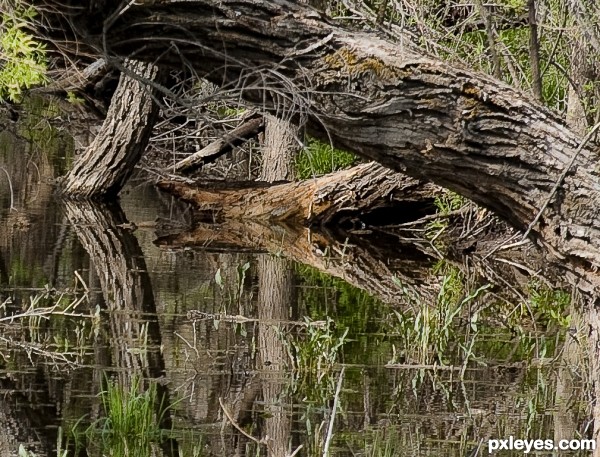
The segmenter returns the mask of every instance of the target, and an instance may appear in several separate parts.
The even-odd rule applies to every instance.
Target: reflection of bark
[[[575,392],[574,388],[576,384],[573,371],[579,365],[577,357],[581,353],[582,349],[579,344],[574,338],[567,334],[565,343],[562,350],[561,359],[556,378],[556,386],[554,408],[553,416],[554,420],[554,440],[557,442],[564,439],[569,440],[576,436],[577,427],[572,406],[572,398]]]
[[[422,255],[415,261],[406,258],[406,254],[398,244],[394,246],[395,254],[405,257],[402,262],[393,262],[394,252],[387,250],[385,259],[374,257],[371,252],[358,245],[336,242],[327,237],[303,227],[293,227],[274,225],[268,226],[249,221],[240,222],[229,220],[220,225],[199,224],[194,230],[177,235],[160,238],[157,242],[161,246],[176,247],[198,246],[211,250],[231,249],[255,252],[268,252],[282,255],[287,258],[313,267],[329,274],[343,279],[352,285],[362,289],[388,303],[401,303],[407,299],[404,288],[410,289],[421,286],[420,297],[432,290],[429,267],[426,256]],[[393,263],[395,268],[390,268]]]
[[[294,292],[295,288],[293,266],[289,260],[279,257],[261,256],[258,260],[259,292],[258,301],[259,335],[258,339],[259,347],[259,359],[262,382],[263,397],[267,414],[265,420],[264,435],[270,436],[269,453],[270,457],[284,457],[288,449],[291,435],[291,424],[290,417],[280,399],[285,384],[286,352],[281,340],[280,333],[284,329],[264,322],[286,321],[291,318],[290,314],[294,301]]]
[[[2,389],[5,393],[0,404],[0,455],[8,457],[19,457],[19,445],[23,445],[26,450],[33,453],[38,457],[54,456],[54,445],[56,441],[56,430],[48,426],[48,417],[56,417],[56,411],[48,411],[49,407],[31,407],[31,398],[25,398],[22,393],[15,391],[15,387],[11,381],[2,380],[1,385]],[[47,404],[48,398],[39,399]]]
[[[95,268],[102,288],[110,329],[110,343],[113,358],[112,365],[118,369],[119,385],[124,388],[129,388],[133,376],[139,376],[143,379],[158,378],[164,374],[165,364],[160,350],[161,342],[160,333],[153,294],[144,258],[136,238],[120,226],[127,221],[120,207],[98,206],[87,202],[78,204],[66,202],[66,214],[81,243],[88,253]],[[158,395],[156,407],[163,410],[157,411],[157,416],[162,418],[161,428],[171,429],[170,417],[163,409],[169,406],[167,390],[159,383],[157,387]]]
[[[590,332],[588,344],[590,364],[589,369],[590,378],[589,381],[593,392],[592,397],[595,401],[592,404],[591,416],[594,423],[592,439],[599,443],[600,437],[600,401],[597,400],[600,398],[600,311],[597,306],[593,306],[589,303],[586,317],[590,327]],[[594,457],[600,457],[600,450],[598,447],[593,453]]]

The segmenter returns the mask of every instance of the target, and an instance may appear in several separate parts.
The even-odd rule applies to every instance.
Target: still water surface
[[[52,179],[64,173],[71,159],[72,142],[69,136],[40,121],[0,131],[0,389],[0,455],[19,455],[19,447],[40,456],[60,455],[305,456],[345,456],[450,456],[487,455],[488,438],[555,439],[587,437],[591,432],[589,399],[583,354],[573,321],[566,317],[570,295],[530,283],[522,289],[523,301],[508,302],[499,287],[449,261],[436,259],[391,239],[334,237],[299,227],[276,227],[247,222],[195,223],[189,209],[169,196],[133,180],[118,205],[107,206],[59,201],[52,194]],[[118,406],[132,409],[121,416],[136,416],[131,425],[120,423]],[[504,451],[496,455],[523,455]]]

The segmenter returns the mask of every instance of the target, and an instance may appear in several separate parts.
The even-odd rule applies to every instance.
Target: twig
[[[303,445],[301,445],[303,444],[299,445],[293,453],[288,456],[289,457],[294,457],[302,448],[303,450]]]
[[[263,444],[267,445],[267,438],[258,439],[252,436],[246,432],[241,428],[239,426],[232,417],[230,413],[224,404],[222,397],[219,397],[219,402],[222,409],[225,415],[230,422],[233,427],[235,428],[246,437],[259,445]]]
[[[10,192],[10,211],[15,211],[16,209],[14,206],[14,194],[12,186],[12,184],[10,176],[8,172],[5,168],[1,167],[0,166],[0,170],[2,170],[5,174],[7,178],[9,186]]]
[[[532,76],[532,83],[533,95],[538,101],[542,101],[542,82],[540,70],[540,48],[538,38],[538,28],[536,14],[536,9],[535,0],[528,0],[528,12],[530,33],[529,48],[529,53]]]
[[[524,240],[528,237],[529,233],[538,222],[543,212],[549,204],[568,173],[572,167],[579,154],[585,146],[600,127],[600,122],[594,126],[581,143],[573,155],[569,163],[559,178],[542,206],[534,219],[529,225],[522,238]]]
[[[498,251],[503,250],[509,249],[513,247],[518,247],[527,244],[528,240],[524,239],[514,243],[510,243],[519,236],[519,232],[514,234],[507,239],[500,243],[484,256],[483,256],[482,260],[485,260]]]
[[[83,287],[86,293],[89,293],[89,289],[87,285],[83,279],[80,274],[76,269],[74,272],[74,274],[78,280],[79,280]]]
[[[497,49],[496,36],[492,20],[481,0],[475,0],[475,4],[484,23],[490,52],[493,65],[493,74],[498,79],[502,79],[502,70],[498,51]]]
[[[346,367],[342,367],[338,380],[334,400],[333,409],[328,428],[328,431],[323,451],[323,457],[328,457],[329,453],[329,448],[331,440],[333,433],[333,428],[335,420],[338,405],[339,401],[339,397],[341,389],[345,368]]]

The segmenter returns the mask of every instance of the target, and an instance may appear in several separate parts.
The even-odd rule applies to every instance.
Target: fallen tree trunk
[[[243,96],[267,106],[271,100],[288,94],[288,100],[299,100],[309,117],[308,132],[393,168],[447,187],[489,208],[516,227],[524,229],[537,220],[530,234],[575,272],[574,283],[584,278],[594,283],[579,286],[600,291],[600,280],[593,271],[600,265],[600,218],[595,210],[600,199],[600,180],[595,147],[578,147],[582,140],[565,126],[562,121],[518,91],[487,76],[428,57],[407,41],[392,43],[368,33],[349,32],[331,23],[310,7],[282,0],[226,0],[216,3],[210,0],[182,1],[157,2],[146,0],[118,12],[115,1],[94,2],[101,17],[113,19],[106,40],[112,51],[122,56],[135,54],[137,58],[179,66],[182,54],[199,73],[219,84],[233,84],[243,80]],[[107,31],[88,23],[80,25],[92,39]],[[555,183],[561,184],[554,194]],[[535,219],[542,209],[543,217]]]
[[[306,225],[327,225],[339,221],[341,217],[369,213],[381,208],[388,209],[401,206],[405,207],[414,202],[426,207],[432,202],[439,187],[428,183],[424,183],[371,162],[313,179],[297,182],[278,184],[270,186],[239,189],[214,189],[213,184],[204,188],[173,181],[165,181],[158,183],[159,187],[194,205],[197,209],[216,213],[220,219],[248,219],[278,221],[294,221]],[[412,216],[407,214],[407,220]]]

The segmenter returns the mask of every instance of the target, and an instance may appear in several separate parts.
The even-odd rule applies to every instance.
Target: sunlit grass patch
[[[316,139],[308,137],[305,148],[300,151],[295,160],[295,166],[296,174],[299,179],[307,179],[351,167],[358,162],[358,157],[353,154],[333,147]]]

